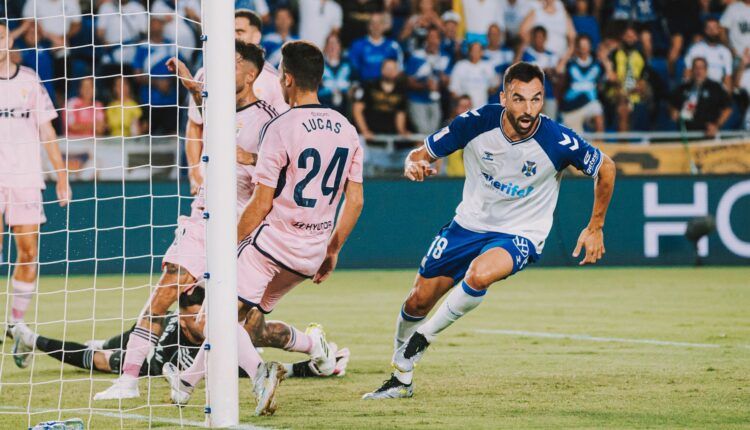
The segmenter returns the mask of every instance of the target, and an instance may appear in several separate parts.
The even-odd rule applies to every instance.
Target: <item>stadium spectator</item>
[[[454,11],[450,10],[442,14],[441,19],[443,23],[443,37],[441,43],[441,52],[451,58],[451,68],[460,56],[460,52],[463,41],[459,32],[459,25],[461,21],[460,15]]]
[[[94,78],[85,78],[80,81],[78,95],[77,97],[72,97],[67,100],[66,107],[62,112],[62,121],[65,127],[67,139],[81,139],[104,135],[106,128],[105,114],[103,108],[103,104],[99,101],[95,101],[94,92]]]
[[[385,16],[381,13],[372,13],[370,19],[368,30],[368,35],[355,41],[351,47],[349,55],[353,70],[358,80],[365,82],[373,81],[379,79],[384,60],[391,59],[396,61],[399,69],[402,69],[403,61],[403,54],[400,47],[397,42],[384,36],[385,28]]]
[[[700,8],[698,0],[662,0],[662,6],[659,13],[664,17],[669,33],[669,50],[667,55],[668,69],[670,75],[677,71],[678,67],[682,65],[681,58],[686,47],[693,42],[695,35],[699,33],[702,27],[699,16]]]
[[[139,99],[142,104],[150,104],[149,120],[151,133],[157,135],[170,135],[176,131],[178,113],[177,108],[177,92],[174,74],[169,71],[166,62],[179,54],[173,41],[165,36],[164,31],[167,17],[163,14],[150,14],[149,44],[137,46],[133,67],[140,85],[140,92]]]
[[[735,87],[739,89],[740,95],[746,100],[750,99],[750,49],[745,50],[745,54],[740,57],[740,63],[735,78]],[[742,124],[742,128],[746,130],[750,130],[750,108],[747,107],[747,103],[745,103],[745,115]]]
[[[48,93],[54,105],[58,106],[54,84],[53,58],[49,50],[45,49],[37,49],[36,32],[33,26],[24,26],[20,34],[20,38],[15,40],[14,47],[20,58],[14,60],[17,64],[19,63],[36,71]]]
[[[671,117],[677,122],[683,125],[688,130],[704,131],[707,137],[714,137],[731,114],[730,97],[721,84],[710,79],[708,75],[708,63],[704,58],[698,57],[692,60],[691,69],[691,79],[677,88],[673,93],[670,102]]]
[[[706,21],[704,29],[704,39],[692,45],[688,50],[685,56],[684,61],[686,66],[685,71],[685,77],[688,78],[691,76],[690,66],[695,58],[704,58],[708,65],[708,78],[712,80],[723,84],[727,91],[731,93],[733,81],[732,73],[733,65],[733,57],[731,51],[721,43],[721,28],[719,22],[713,18]]]
[[[436,4],[434,0],[417,0],[414,4],[414,12],[407,21],[399,35],[399,39],[406,51],[412,53],[424,45],[429,29],[435,27],[441,31],[443,24],[437,12]]]
[[[367,83],[364,87],[356,90],[353,114],[357,128],[369,145],[376,134],[409,136],[407,125],[407,110],[406,89],[399,77],[399,70],[398,63],[391,59],[386,59],[382,64],[381,76],[378,80]]]
[[[557,74],[556,69],[560,60],[557,54],[545,48],[548,39],[546,29],[540,25],[531,29],[531,34],[530,45],[526,48],[521,57],[522,61],[533,62],[542,68],[545,73],[545,80],[544,84],[545,92],[545,97],[543,109],[543,113],[555,120],[557,119],[558,107],[557,100],[555,96],[554,86],[557,79]]]
[[[449,76],[450,58],[440,52],[440,31],[434,27],[428,30],[424,44],[424,48],[413,53],[406,66],[408,93],[408,99],[409,115],[414,129],[419,133],[426,134],[431,133],[438,129],[442,119],[441,104],[441,93],[447,86],[449,82]]]
[[[67,77],[66,68],[67,64],[66,57],[66,40],[70,46],[70,41],[81,31],[81,9],[78,1],[53,0],[27,0],[22,11],[22,16],[29,19],[25,20],[22,25],[14,34],[20,34],[29,26],[35,29],[37,36],[37,48],[52,48],[50,52],[53,58],[54,69],[53,74],[55,78]],[[60,94],[58,99],[64,99],[65,83],[63,78],[55,81],[54,86]]]
[[[343,46],[351,46],[355,40],[365,37],[370,30],[370,26],[374,15],[382,16],[382,32],[384,33],[386,29],[386,23],[383,14],[386,10],[386,0],[347,0],[340,3],[343,10],[343,28],[340,36],[342,41]]]
[[[503,43],[504,34],[496,23],[489,26],[487,37],[489,43],[484,51],[483,59],[489,62],[493,68],[499,75],[503,74],[506,68],[510,66],[513,62],[515,55],[513,50],[505,47]]]
[[[605,95],[609,117],[617,121],[616,127],[618,131],[625,132],[634,129],[647,129],[649,111],[655,101],[653,84],[649,81],[653,78],[649,72],[646,58],[638,46],[638,34],[634,26],[627,26],[622,35],[616,48],[610,52],[602,51],[601,59],[604,63],[607,74],[607,88]],[[606,47],[608,43],[602,43]]]
[[[599,23],[595,16],[589,13],[589,0],[575,0],[575,13],[572,17],[574,27],[577,34],[584,34],[588,36],[591,43],[592,50],[596,50],[601,39]]]
[[[540,0],[532,4],[533,6],[521,25],[520,31],[524,46],[530,44],[532,35],[531,32],[533,28],[540,26],[546,30],[547,38],[545,49],[555,54],[559,60],[558,68],[561,72],[567,60],[572,56],[572,51],[574,47],[576,32],[571,19],[560,0]]]
[[[598,98],[598,89],[605,77],[604,67],[593,57],[592,52],[593,47],[590,37],[585,34],[579,34],[576,39],[574,56],[568,63],[565,70],[564,83],[565,87],[560,107],[564,124],[577,132],[583,132],[585,123],[592,121],[594,132],[604,132],[604,123],[603,108]]]
[[[653,39],[652,34],[657,24],[657,18],[653,0],[616,0],[614,4],[612,19],[616,21],[627,22],[634,26],[639,36],[642,46],[642,50],[647,59],[651,58],[653,54]]]
[[[316,46],[323,47],[326,42],[328,36],[332,33],[338,33],[342,26],[343,20],[343,15],[341,6],[333,0],[299,0],[299,34],[301,39],[313,42]]]
[[[33,25],[35,22],[37,26],[37,33],[41,39],[40,42],[45,42],[52,48],[59,48],[67,46],[65,41],[73,38],[81,30],[81,10],[79,1],[51,0],[27,0],[23,8],[22,14],[24,18],[30,18],[23,25]],[[55,57],[60,58],[64,56],[64,50],[55,50]]]
[[[400,79],[398,65],[396,61],[387,58],[382,65],[382,76],[376,81],[370,82],[355,91],[355,99],[352,110],[354,122],[365,143],[367,157],[365,163],[368,174],[391,172],[395,173],[403,169],[403,161],[407,152],[414,148],[414,143],[410,136],[408,128],[406,90],[404,82]],[[384,141],[374,140],[375,134],[392,135],[397,135],[393,147],[389,149]]]
[[[720,24],[726,29],[731,47],[737,57],[744,55],[745,51],[750,49],[750,0],[737,0],[730,4],[725,10],[721,18]]]
[[[348,92],[351,87],[351,66],[347,59],[342,58],[342,49],[340,40],[337,33],[333,32],[327,37],[324,50],[324,70],[322,82],[319,91],[319,98],[322,104],[333,108],[343,114],[348,114]]]
[[[450,177],[465,177],[465,169],[463,161],[463,149],[454,152],[445,158],[444,164],[445,166],[445,174]],[[452,106],[452,113],[444,124],[447,127],[454,118],[467,112],[473,108],[471,98],[466,95],[462,95],[456,98]],[[436,162],[436,168],[438,167],[438,163],[443,161],[442,159]]]
[[[483,46],[487,46],[487,30],[491,24],[495,24],[502,28],[504,24],[504,18],[500,0],[462,0],[463,11],[465,19],[466,35],[466,43],[470,44],[474,42],[479,42]]]
[[[523,21],[531,9],[533,0],[501,0],[501,8],[503,15],[503,25],[500,27],[505,29],[506,39],[509,46],[516,46],[520,40],[520,28]]]
[[[487,104],[489,96],[497,92],[500,84],[500,79],[490,63],[482,59],[483,55],[483,49],[480,42],[474,42],[469,45],[469,54],[467,59],[457,62],[451,74],[449,89],[455,98],[461,95],[467,95],[471,98],[473,106],[480,107]]]
[[[268,4],[266,0],[235,0],[235,10],[245,9],[246,10],[250,10],[256,12],[260,16],[263,23],[266,24],[270,22],[270,10]]]
[[[165,23],[163,31],[164,36],[171,41],[177,44],[180,55],[189,65],[193,64],[194,57],[198,53],[197,46],[198,41],[195,32],[189,23],[185,18],[178,16],[174,8],[169,5],[163,0],[158,0],[151,4],[150,12],[151,16],[158,15]]]
[[[113,80],[111,91],[114,96],[106,108],[106,117],[108,136],[112,137],[121,136],[125,137],[138,136],[141,134],[141,125],[140,121],[143,115],[142,109],[139,105],[133,98],[130,80],[118,77]]]
[[[294,23],[294,18],[292,12],[289,8],[283,7],[275,10],[274,23],[275,32],[270,33],[263,36],[261,44],[266,52],[265,60],[277,68],[281,61],[281,47],[288,41],[299,39],[291,33]]]
[[[117,64],[121,61],[126,64],[132,64],[135,53],[135,46],[121,46],[125,45],[131,45],[145,40],[148,27],[148,14],[140,1],[134,0],[117,1],[113,0],[103,0],[98,7],[95,20],[97,45],[105,45],[97,48],[97,55],[102,57],[101,61],[106,64]]]

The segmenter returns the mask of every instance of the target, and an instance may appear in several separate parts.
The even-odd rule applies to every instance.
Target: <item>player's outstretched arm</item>
[[[61,207],[66,206],[72,197],[72,192],[69,185],[68,176],[68,172],[65,163],[61,154],[57,140],[57,135],[51,121],[41,124],[40,131],[40,138],[43,143],[48,156],[57,176],[56,193]]]
[[[313,278],[313,283],[320,283],[326,280],[334,270],[336,266],[339,253],[348,237],[355,226],[362,211],[364,203],[363,191],[363,187],[362,183],[347,181],[345,187],[345,197],[342,209],[335,228],[329,240],[328,244],[326,257],[324,261]]]
[[[595,181],[594,194],[594,203],[591,217],[588,226],[584,228],[580,234],[574,251],[573,252],[573,257],[578,257],[583,247],[585,249],[585,255],[584,259],[580,261],[579,265],[592,264],[596,263],[603,255],[606,251],[604,246],[603,233],[603,228],[606,214],[613,192],[616,173],[615,163],[606,155],[602,153],[602,163]]]
[[[426,177],[437,174],[437,169],[436,169],[430,165],[436,160],[430,156],[424,144],[418,148],[410,152],[405,161],[405,165],[404,176],[411,180],[421,182]]]
[[[185,148],[187,160],[189,168],[189,176],[191,188],[191,194],[195,196],[203,182],[200,166],[200,158],[202,153],[203,145],[202,135],[203,129],[201,124],[197,124],[193,120],[188,119],[186,134],[186,144]]]
[[[275,189],[261,183],[257,183],[251,198],[241,215],[238,222],[238,230],[237,234],[238,242],[240,242],[254,232],[265,218],[272,208]]]
[[[180,79],[181,84],[190,92],[197,106],[202,106],[202,85],[200,82],[196,81],[186,65],[182,61],[175,57],[168,59],[166,65],[169,71],[177,74]]]

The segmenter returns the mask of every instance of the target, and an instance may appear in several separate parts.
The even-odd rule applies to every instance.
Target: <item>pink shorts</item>
[[[255,247],[249,240],[240,245],[237,265],[238,277],[238,297],[240,301],[248,305],[256,307],[264,313],[270,313],[281,298],[308,277],[287,268],[278,262],[269,255]]]
[[[5,223],[9,226],[32,225],[38,225],[46,222],[42,201],[42,194],[40,188],[22,188],[0,187],[0,214],[5,214]]]
[[[187,271],[197,280],[202,279],[206,269],[205,240],[205,224],[202,218],[182,216],[178,218],[178,225],[175,231],[175,239],[164,255],[162,262],[162,268],[168,263],[178,265]]]

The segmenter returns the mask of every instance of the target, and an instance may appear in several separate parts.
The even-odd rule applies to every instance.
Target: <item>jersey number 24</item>
[[[321,168],[321,156],[318,150],[314,148],[308,148],[301,152],[297,161],[297,167],[301,169],[310,169],[307,174],[294,188],[294,199],[298,206],[303,207],[316,207],[317,199],[303,197],[304,190],[308,185],[318,174]],[[337,194],[341,181],[349,150],[348,148],[344,148],[338,147],[326,169],[321,182],[321,191],[324,196],[330,195],[329,205],[333,203]],[[335,172],[335,175],[332,186],[329,187],[330,178]]]

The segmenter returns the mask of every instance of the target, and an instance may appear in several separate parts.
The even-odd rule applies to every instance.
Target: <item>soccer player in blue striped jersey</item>
[[[585,249],[580,265],[596,263],[604,254],[603,227],[615,181],[615,166],[611,159],[569,129],[541,114],[544,102],[544,73],[538,66],[521,61],[508,68],[504,76],[504,90],[500,95],[501,104],[490,104],[460,115],[448,126],[427,137],[423,145],[410,153],[405,162],[405,176],[414,181],[421,181],[437,172],[430,164],[462,148],[466,175],[462,200],[456,210],[456,217],[438,233],[422,261],[413,287],[402,308],[397,321],[393,359],[394,373],[376,390],[364,395],[363,399],[410,398],[413,393],[413,367],[441,332],[480,304],[491,285],[507,278],[539,259],[552,224],[563,169],[570,165],[595,179],[593,210],[589,222],[581,232],[573,253],[575,258]],[[424,317],[447,292],[447,296],[429,320]]]

